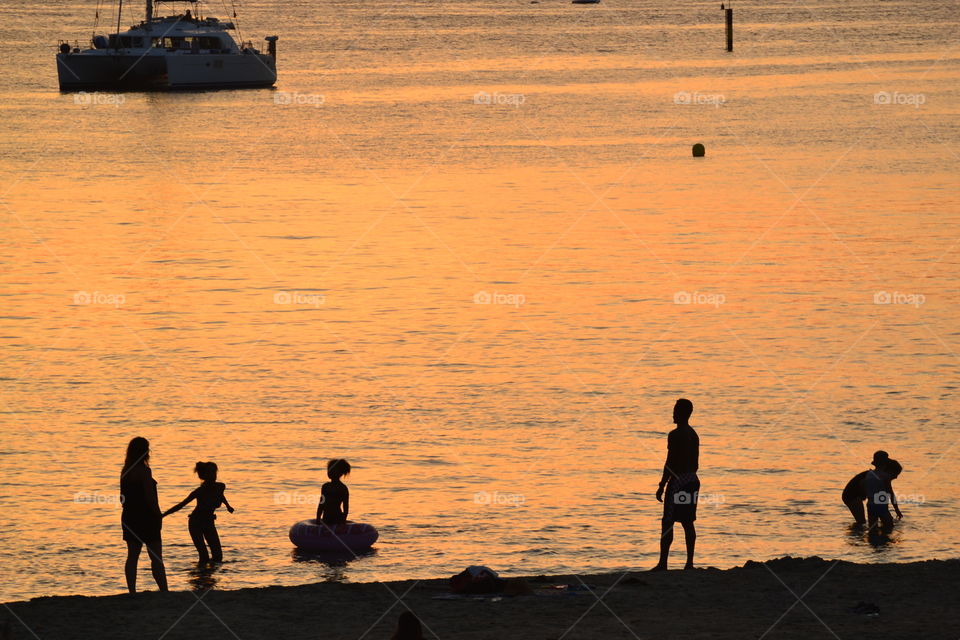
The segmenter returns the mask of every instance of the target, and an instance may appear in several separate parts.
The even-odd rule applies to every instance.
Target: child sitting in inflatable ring
[[[321,489],[321,495],[316,517],[317,521],[329,525],[341,524],[347,521],[349,509],[349,488],[340,480],[344,476],[349,475],[351,467],[348,461],[344,459],[330,459],[327,464],[327,472],[330,482],[324,483]]]

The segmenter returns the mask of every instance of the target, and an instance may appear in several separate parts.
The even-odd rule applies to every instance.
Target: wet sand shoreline
[[[221,591],[125,594],[112,596],[56,596],[4,604],[3,615],[11,624],[11,638],[156,638],[253,639],[285,637],[330,638],[390,638],[400,613],[409,607],[424,622],[424,637],[470,639],[493,638],[678,638],[845,638],[880,632],[887,638],[956,639],[960,624],[960,597],[956,593],[960,559],[894,564],[866,564],[788,557],[726,570],[712,569],[510,578],[511,582],[526,581],[532,594],[450,597],[447,578],[376,583],[327,583]]]

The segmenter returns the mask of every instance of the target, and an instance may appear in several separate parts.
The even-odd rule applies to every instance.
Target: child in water
[[[327,472],[330,482],[324,483],[321,489],[321,498],[318,506],[316,520],[328,525],[339,524],[347,521],[349,506],[349,491],[347,487],[340,479],[344,476],[349,475],[351,468],[349,462],[344,459],[330,459],[327,464]]]
[[[864,502],[867,498],[867,493],[864,483],[867,475],[876,471],[872,470],[867,470],[859,473],[849,480],[842,493],[842,499],[844,503],[848,508],[853,516],[857,525],[862,526],[866,523],[866,519],[864,509]],[[889,460],[888,452],[881,450],[874,452],[871,464],[875,469],[878,469]]]
[[[902,514],[892,487],[892,481],[898,477],[902,471],[902,466],[895,459],[888,459],[877,466],[877,470],[868,472],[864,480],[864,486],[866,490],[867,510],[867,519],[869,527],[872,531],[880,523],[882,533],[889,533],[893,528],[894,522],[889,510],[891,504],[894,509],[898,519],[902,519]]]
[[[185,499],[162,514],[164,517],[181,509],[194,499],[198,502],[188,518],[188,527],[191,537],[199,555],[199,563],[207,563],[212,558],[213,562],[222,562],[222,550],[218,533],[215,524],[216,517],[214,511],[222,504],[226,506],[228,512],[232,513],[236,510],[228,503],[224,495],[225,484],[217,481],[218,466],[213,462],[197,462],[194,471],[202,481],[199,487],[193,490]],[[207,544],[211,548],[208,555]]]

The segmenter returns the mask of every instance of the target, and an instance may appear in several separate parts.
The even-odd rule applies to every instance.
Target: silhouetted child
[[[347,487],[340,479],[344,476],[349,475],[351,468],[350,464],[344,459],[330,459],[327,464],[327,474],[331,482],[322,484],[320,501],[317,511],[317,521],[329,525],[340,524],[347,521],[349,506],[349,491]]]
[[[842,493],[842,499],[844,503],[848,508],[853,516],[857,525],[864,525],[866,522],[864,507],[864,502],[867,498],[867,491],[864,483],[867,475],[872,470],[868,470],[857,474],[846,485]],[[874,468],[878,468],[889,459],[888,452],[879,450],[873,453],[873,458],[871,463]]]
[[[899,520],[902,516],[892,486],[892,481],[898,477],[902,471],[902,467],[895,459],[889,459],[882,462],[875,471],[868,471],[864,481],[867,497],[867,519],[870,530],[874,529],[879,521],[882,533],[889,533],[893,527],[893,519],[890,513],[889,508],[892,504]]]
[[[397,629],[390,640],[423,640],[421,624],[418,618],[410,611],[405,611],[399,615]]]
[[[226,506],[228,512],[233,513],[234,509],[227,501],[224,494],[225,484],[217,481],[218,466],[213,462],[197,462],[194,470],[202,481],[201,485],[195,489],[182,501],[162,514],[164,517],[181,509],[194,499],[198,502],[188,518],[188,526],[190,535],[199,555],[199,563],[207,563],[211,558],[215,562],[222,562],[222,550],[218,532],[215,525],[215,510],[222,504]],[[211,548],[208,555],[207,544]]]

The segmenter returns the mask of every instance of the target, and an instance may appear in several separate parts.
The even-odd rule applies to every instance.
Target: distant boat
[[[597,4],[601,1],[599,0],[572,0],[572,4]]]
[[[199,0],[146,0],[146,19],[126,31],[106,35],[93,35],[89,49],[72,48],[66,41],[60,41],[57,59],[59,86],[62,91],[208,89],[272,86],[276,81],[276,36],[266,37],[268,53],[262,53],[249,42],[238,44],[228,31],[236,30],[234,23],[221,21],[215,17],[199,17]],[[184,14],[165,17],[154,17],[154,7],[162,2],[185,2],[194,6],[194,14],[188,8]],[[122,4],[120,0],[116,22],[119,27]]]

